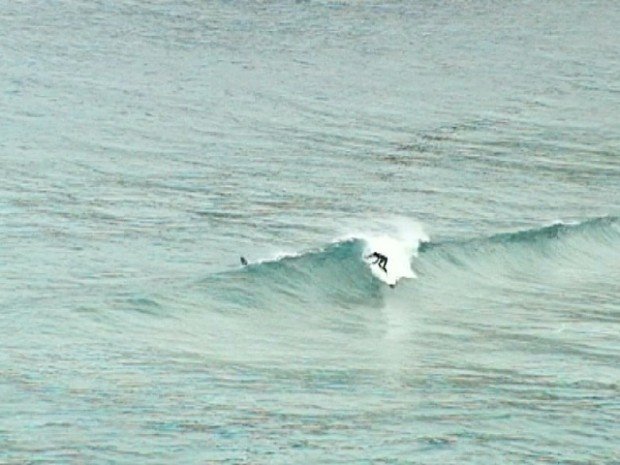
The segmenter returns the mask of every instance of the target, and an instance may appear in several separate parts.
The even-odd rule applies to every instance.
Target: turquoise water
[[[545,2],[159,1],[9,1],[0,4],[0,239],[0,464],[155,464],[168,463],[361,464],[620,463],[620,22],[620,8],[615,1]],[[388,268],[399,284],[390,289],[362,257],[376,248],[389,255]]]

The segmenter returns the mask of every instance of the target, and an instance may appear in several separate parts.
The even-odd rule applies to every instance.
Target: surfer
[[[247,259],[246,261],[245,257],[241,256],[240,259],[241,263],[243,266],[247,266],[248,264]]]
[[[375,260],[372,264],[377,264],[379,268],[383,269],[383,271],[387,273],[386,264],[387,266],[388,259],[386,256],[377,252],[373,252],[373,253],[365,257],[367,259],[374,258]]]

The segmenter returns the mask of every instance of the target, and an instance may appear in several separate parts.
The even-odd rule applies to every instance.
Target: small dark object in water
[[[246,257],[241,256],[240,259],[242,265],[244,266],[248,265],[248,263],[246,259],[244,258]]]

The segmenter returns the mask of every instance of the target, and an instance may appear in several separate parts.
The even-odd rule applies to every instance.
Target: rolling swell
[[[514,232],[502,233],[487,237],[455,241],[434,242],[422,244],[419,251],[424,263],[429,266],[446,266],[474,272],[485,277],[493,277],[518,274],[522,277],[539,273],[544,269],[568,267],[585,269],[592,266],[596,266],[614,257],[618,258],[618,246],[620,242],[620,220],[615,217],[600,217],[577,223],[557,223],[547,226]]]

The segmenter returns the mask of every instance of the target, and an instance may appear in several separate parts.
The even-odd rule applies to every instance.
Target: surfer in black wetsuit
[[[240,259],[241,263],[243,266],[247,266],[248,264],[247,259],[246,261],[245,257],[241,256]]]
[[[373,252],[373,253],[365,257],[367,259],[373,258],[376,260],[372,263],[378,265],[378,267],[382,269],[387,273],[386,264],[387,266],[388,259],[386,256],[377,252]]]

